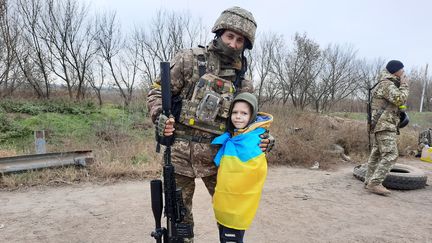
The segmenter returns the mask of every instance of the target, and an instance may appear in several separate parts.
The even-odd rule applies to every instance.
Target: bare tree
[[[22,38],[20,44],[14,49],[14,53],[17,59],[18,64],[23,73],[23,74],[29,85],[33,88],[37,95],[41,98],[50,99],[50,94],[51,84],[50,71],[48,67],[50,58],[46,47],[45,47],[41,38],[42,31],[41,22],[41,14],[43,11],[42,1],[38,0],[17,0],[16,4],[18,8],[19,21],[21,26],[20,34]]]
[[[383,69],[385,62],[385,60],[381,58],[378,58],[371,61],[368,61],[364,59],[360,61],[359,62],[359,73],[361,77],[360,88],[358,96],[362,99],[362,100],[367,101],[368,94],[368,90],[374,86],[378,81],[379,77],[380,74]]]
[[[329,45],[327,49],[323,53],[323,67],[320,73],[320,78],[311,87],[309,94],[314,103],[315,112],[319,112],[324,110],[328,111],[330,107],[354,93],[355,93],[360,84],[360,76],[358,72],[356,57],[355,59],[356,54],[352,47],[343,47],[339,45]]]
[[[120,57],[120,62],[117,66],[117,69],[120,75],[120,80],[127,93],[127,102],[124,104],[128,105],[132,99],[133,95],[134,88],[138,78],[138,61],[139,63],[137,46],[127,43],[125,54]]]
[[[293,50],[288,53],[286,57],[281,56],[275,60],[275,63],[281,63],[281,67],[276,69],[278,78],[282,81],[283,101],[285,104],[289,96],[294,107],[303,110],[308,106],[311,101],[308,94],[322,68],[321,53],[319,45],[312,40],[308,38],[306,34],[301,35],[296,33],[294,37],[294,45]]]
[[[260,106],[275,99],[275,98],[280,92],[276,89],[277,85],[276,80],[273,70],[273,62],[275,58],[275,53],[278,53],[279,50],[283,48],[282,36],[280,36],[274,33],[269,33],[262,35],[260,39],[253,52],[253,61],[254,59],[253,69],[257,74],[257,83],[256,90]]]
[[[425,66],[421,68],[415,68],[411,69],[408,75],[410,82],[409,88],[410,90],[407,103],[408,107],[413,110],[420,110],[420,104],[423,88],[425,89],[425,94],[423,101],[423,111],[430,111],[432,107],[430,105],[431,100],[432,88],[430,84],[430,77],[428,77],[426,73]],[[426,83],[428,85],[425,87]]]
[[[137,48],[125,48],[125,41],[121,35],[120,28],[116,20],[115,13],[111,14],[105,14],[100,17],[98,21],[99,33],[98,41],[99,43],[100,54],[104,59],[108,66],[109,71],[116,87],[117,87],[124,102],[125,106],[128,106],[132,98],[133,90],[137,75]],[[129,52],[125,52],[126,49]]]
[[[96,58],[96,61],[91,64],[93,65],[89,68],[93,70],[92,72],[87,72],[87,77],[88,83],[90,86],[94,91],[98,99],[98,103],[101,107],[103,103],[102,96],[102,90],[105,84],[106,78],[106,70],[105,63],[103,59],[99,57],[100,58]]]
[[[19,74],[17,66],[16,57],[14,54],[14,49],[16,49],[19,36],[18,27],[13,15],[10,11],[10,6],[6,0],[0,0],[0,85],[1,91],[0,89],[1,96],[6,96],[11,94],[19,85]]]
[[[134,30],[132,45],[135,45],[138,52],[138,57],[140,62],[138,67],[145,81],[146,87],[149,87],[155,80],[159,72],[159,62],[171,60],[177,52],[181,49],[194,47],[200,44],[202,45],[207,43],[205,28],[202,25],[200,19],[193,19],[189,13],[183,13],[169,12],[165,10],[159,10],[156,14],[148,28],[141,27]]]
[[[272,59],[272,75],[274,78],[275,84],[270,83],[265,85],[267,92],[265,93],[270,94],[278,95],[281,100],[283,104],[286,104],[290,98],[292,86],[290,78],[288,74],[289,67],[290,63],[289,56],[289,51],[282,42],[280,46],[274,54],[273,52]],[[268,98],[272,101],[274,99]]]
[[[51,59],[49,63],[50,69],[57,77],[64,82],[69,94],[69,98],[72,99],[73,95],[74,80],[73,77],[72,69],[68,61],[67,42],[67,33],[71,25],[70,21],[66,21],[65,13],[59,9],[56,2],[50,0],[45,2],[43,16],[42,18],[43,30],[42,38],[49,51]]]
[[[76,89],[75,99],[78,100],[84,98],[85,84],[87,72],[91,72],[90,65],[97,51],[96,40],[97,31],[93,27],[92,23],[87,17],[87,7],[79,4],[76,0],[49,0],[47,3],[47,18],[44,19],[44,30],[46,34],[44,39],[48,48],[54,59],[51,63],[52,71],[65,82],[67,87],[70,99],[73,97],[73,90]]]

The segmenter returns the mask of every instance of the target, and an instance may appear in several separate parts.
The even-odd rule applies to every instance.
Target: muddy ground
[[[361,182],[352,176],[353,165],[346,164],[333,171],[312,170],[303,168],[277,167],[270,168],[257,215],[251,227],[246,233],[244,242],[432,242],[432,187],[409,191],[393,191],[390,197],[379,196],[366,192]],[[150,237],[154,222],[150,205],[149,181],[128,181],[112,184],[88,184],[68,185],[60,187],[40,187],[8,192],[4,191],[0,192],[0,242],[154,242]],[[195,242],[219,242],[211,205],[211,200],[201,180],[197,180],[197,186],[194,199],[194,213],[196,221],[195,234]],[[428,185],[432,182],[432,164],[413,160],[398,161],[421,168],[428,174]]]

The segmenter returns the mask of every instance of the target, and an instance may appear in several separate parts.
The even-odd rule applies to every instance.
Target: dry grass
[[[418,141],[418,136],[420,132],[420,130],[412,128],[413,127],[408,126],[400,131],[400,135],[398,138],[398,146],[399,154],[402,156],[413,156],[417,153],[418,145],[417,147]]]
[[[83,168],[72,166],[68,166],[61,168],[52,168],[20,173],[16,173],[0,176],[0,189],[13,190],[20,188],[30,187],[42,185],[57,185],[72,184],[84,182],[109,183],[125,179],[138,179],[136,180],[159,177],[161,156],[155,153],[154,142],[151,140],[132,143],[125,143],[127,142],[117,143],[93,144],[94,148],[93,150],[94,162],[88,166]],[[78,147],[83,145],[75,145]]]
[[[62,168],[38,170],[34,171],[3,175],[0,174],[0,189],[10,190],[41,185],[54,185],[73,184],[81,182],[85,182],[110,183],[118,180],[127,179],[138,179],[155,178],[159,176],[160,172],[160,168],[161,156],[155,152],[155,143],[153,139],[153,126],[149,118],[137,124],[133,124],[131,128],[123,128],[115,126],[110,123],[95,125],[89,133],[94,134],[87,139],[79,141],[68,138],[63,139],[61,143],[57,144],[48,144],[46,149],[50,152],[85,150],[92,149],[95,162],[84,168],[80,168],[72,166]],[[1,150],[2,157],[17,155],[16,151],[10,150]]]
[[[13,190],[19,188],[36,186],[43,185],[51,185],[74,184],[80,182],[90,181],[95,179],[90,177],[89,170],[85,168],[81,169],[72,167],[49,169],[19,173],[15,173],[5,176],[3,176],[0,185],[0,189]]]
[[[278,164],[311,167],[315,162],[319,162],[321,168],[328,169],[340,161],[339,154],[335,153],[334,144],[337,144],[344,148],[346,154],[360,158],[363,153],[367,150],[367,138],[365,129],[358,122],[320,115],[313,113],[304,113],[292,112],[288,114],[281,108],[270,111],[274,115],[275,121],[271,128],[271,132],[276,139],[277,143],[274,150],[269,154],[268,158],[270,164]]]
[[[155,143],[151,140],[132,144],[130,143],[124,143],[108,146],[102,146],[94,153],[96,161],[92,168],[100,178],[115,179],[126,178],[139,179],[151,177],[155,177],[160,171],[160,166],[161,156],[155,152]]]
[[[7,157],[16,156],[17,154],[15,150],[11,149],[0,149],[0,157]]]
[[[276,139],[276,144],[275,148],[268,156],[269,164],[287,165],[296,166],[308,167],[312,166],[315,162],[319,162],[321,169],[331,169],[342,163],[365,163],[369,155],[368,146],[368,139],[366,121],[359,121],[307,112],[295,112],[285,107],[273,106],[262,109],[274,115],[274,122],[270,130],[272,134]],[[412,150],[416,148],[418,132],[411,128],[402,129],[401,134],[398,138],[398,145],[401,156],[413,156]],[[338,145],[344,149],[344,153],[350,157],[351,161],[343,160],[334,145]]]
[[[92,149],[95,163],[85,168],[66,167],[55,169],[50,169],[0,176],[0,189],[8,190],[41,185],[60,185],[84,182],[110,183],[121,179],[134,179],[157,178],[160,174],[161,155],[155,152],[153,125],[148,117],[126,129],[117,127],[109,123],[96,125],[91,132],[94,136],[86,141],[78,141],[67,139],[56,145],[49,144],[48,148],[50,152]],[[368,156],[368,139],[365,122],[307,112],[294,112],[289,108],[278,106],[272,106],[261,109],[274,115],[274,122],[270,130],[272,135],[276,138],[276,145],[273,151],[268,154],[269,165],[285,165],[305,167],[310,167],[317,161],[322,169],[332,169],[342,163],[365,163]],[[413,156],[412,151],[416,149],[418,132],[412,128],[402,129],[399,139],[399,151],[402,156]],[[352,160],[349,162],[342,160],[339,154],[335,152],[335,144],[339,145]],[[0,151],[0,155],[11,156],[16,154],[14,150]]]

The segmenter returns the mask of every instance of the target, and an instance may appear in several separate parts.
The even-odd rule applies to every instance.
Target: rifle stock
[[[151,236],[155,238],[157,243],[161,243],[162,241],[162,236],[166,233],[166,229],[162,228],[161,225],[161,220],[163,203],[162,194],[162,184],[161,180],[152,180],[151,183],[151,204],[156,226],[155,231],[151,233]]]
[[[164,188],[163,192],[165,199],[165,206],[163,207],[162,194],[162,180],[153,180],[151,183],[152,208],[155,220],[156,228],[150,235],[156,239],[156,242],[160,243],[162,237],[165,243],[180,243],[184,242],[184,238],[189,238],[193,237],[192,226],[183,222],[184,216],[186,213],[186,208],[184,207],[181,189],[176,189],[175,174],[175,169],[171,162],[171,146],[174,140],[174,136],[166,137],[161,137],[157,135],[157,142],[166,146],[164,151],[163,182]],[[161,62],[161,80],[162,102],[163,114],[169,118],[171,114],[171,100],[170,77],[170,62]],[[162,206],[167,220],[167,227],[165,228],[161,227],[161,222]]]
[[[372,117],[372,100],[371,93],[374,88],[380,83],[378,82],[377,81],[371,88],[369,83],[368,88],[368,93],[367,112],[367,123],[368,139],[368,143],[369,151],[370,153],[372,148],[371,139],[371,135],[373,132],[376,122]]]

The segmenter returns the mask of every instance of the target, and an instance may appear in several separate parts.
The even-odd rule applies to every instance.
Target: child
[[[244,231],[250,226],[257,210],[260,198],[267,172],[267,161],[265,155],[258,146],[261,139],[259,136],[268,128],[273,120],[273,117],[269,114],[257,112],[258,108],[257,100],[255,96],[249,93],[242,93],[235,97],[233,102],[229,110],[227,122],[227,132],[215,138],[211,144],[222,145],[214,159],[215,164],[218,166],[217,182],[213,199],[213,206],[215,215],[219,228],[220,242],[243,242]]]

